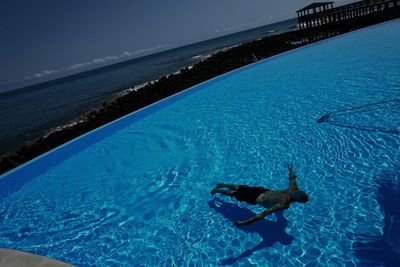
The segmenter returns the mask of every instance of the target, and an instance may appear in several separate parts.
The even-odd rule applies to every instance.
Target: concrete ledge
[[[0,248],[0,267],[72,267],[74,266],[62,262],[45,257],[24,252],[15,250],[5,249]]]

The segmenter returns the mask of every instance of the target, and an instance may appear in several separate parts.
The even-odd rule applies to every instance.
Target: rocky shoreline
[[[349,25],[331,25],[327,27],[304,31],[299,30],[282,33],[246,43],[223,50],[191,66],[186,67],[176,73],[164,76],[157,80],[131,90],[127,90],[112,100],[105,102],[98,108],[87,112],[65,126],[54,129],[43,136],[23,146],[16,151],[8,153],[0,158],[0,173],[4,173],[54,148],[79,136],[114,120],[153,103],[200,83],[230,71],[257,61],[315,42],[361,28],[385,21],[400,17],[399,13],[391,16],[371,18],[360,23]]]

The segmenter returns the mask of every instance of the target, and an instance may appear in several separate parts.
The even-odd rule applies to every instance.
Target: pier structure
[[[392,14],[397,16],[400,11],[400,0],[364,0],[336,7],[333,7],[334,1],[326,2],[315,2],[297,11],[299,28],[303,30],[332,25],[342,24],[350,22],[357,22],[382,15],[386,16]]]

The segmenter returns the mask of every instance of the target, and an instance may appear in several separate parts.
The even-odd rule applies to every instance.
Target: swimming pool
[[[362,246],[387,235],[387,215],[398,221],[397,215],[386,211],[384,189],[394,190],[400,179],[400,146],[398,106],[396,102],[400,97],[400,21],[396,20],[322,42],[256,63],[205,83],[132,114],[73,141],[1,177],[0,182],[0,247],[13,248],[54,258],[81,266],[193,266],[226,265],[249,266],[353,265],[367,261],[368,246]],[[286,187],[288,183],[287,162],[293,163],[300,187],[310,194],[310,201],[304,205],[295,203],[282,214],[273,215],[252,225],[238,228],[231,222],[248,217],[262,210],[224,197],[212,198],[209,192],[217,181],[264,186],[275,189]],[[331,112],[331,116],[326,122],[316,123],[320,117]],[[395,104],[376,103],[390,100]],[[399,236],[400,230],[388,233]]]

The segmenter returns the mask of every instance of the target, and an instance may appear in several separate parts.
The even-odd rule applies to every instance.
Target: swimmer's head
[[[309,201],[309,196],[303,191],[296,191],[291,194],[292,201],[295,202],[305,203]]]

